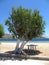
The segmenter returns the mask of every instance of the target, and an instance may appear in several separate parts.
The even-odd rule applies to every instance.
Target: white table
[[[29,44],[31,45],[26,45],[28,46],[28,50],[32,49],[31,48],[36,51],[36,49],[37,45]]]

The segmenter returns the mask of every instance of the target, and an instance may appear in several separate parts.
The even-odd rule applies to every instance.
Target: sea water
[[[35,43],[40,42],[49,42],[49,38],[32,38],[32,39],[28,41],[30,42],[37,42]],[[7,38],[0,38],[0,42],[15,42],[19,39],[15,38],[17,39]],[[26,40],[24,39],[20,39],[21,42]]]

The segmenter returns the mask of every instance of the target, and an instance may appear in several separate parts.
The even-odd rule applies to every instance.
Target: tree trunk
[[[25,40],[21,45],[19,48],[20,41],[19,43],[17,43],[18,46],[16,46],[15,51],[16,54],[25,54],[25,52],[23,50],[24,47],[27,42]]]
[[[20,39],[18,39],[15,50],[15,54],[16,53],[19,47],[20,41]]]

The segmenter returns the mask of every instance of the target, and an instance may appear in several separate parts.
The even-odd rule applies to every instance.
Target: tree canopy
[[[0,23],[0,37],[1,39],[4,34],[4,29],[2,25]]]
[[[34,37],[38,37],[42,35],[44,31],[45,27],[45,22],[42,17],[39,13],[39,11],[35,9],[32,13],[32,10],[31,9],[27,9],[20,7],[16,8],[18,9],[12,8],[12,11],[10,15],[6,21],[5,20],[5,25],[9,26],[8,27],[8,30],[15,35],[18,35],[18,37],[22,38],[22,37],[26,39],[30,39]]]

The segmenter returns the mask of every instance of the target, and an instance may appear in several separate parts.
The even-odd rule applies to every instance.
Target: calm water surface
[[[34,38],[29,41],[31,42],[49,42],[49,38]],[[0,38],[0,42],[16,42],[18,39],[6,38]],[[21,41],[25,41],[25,39],[20,39]]]

